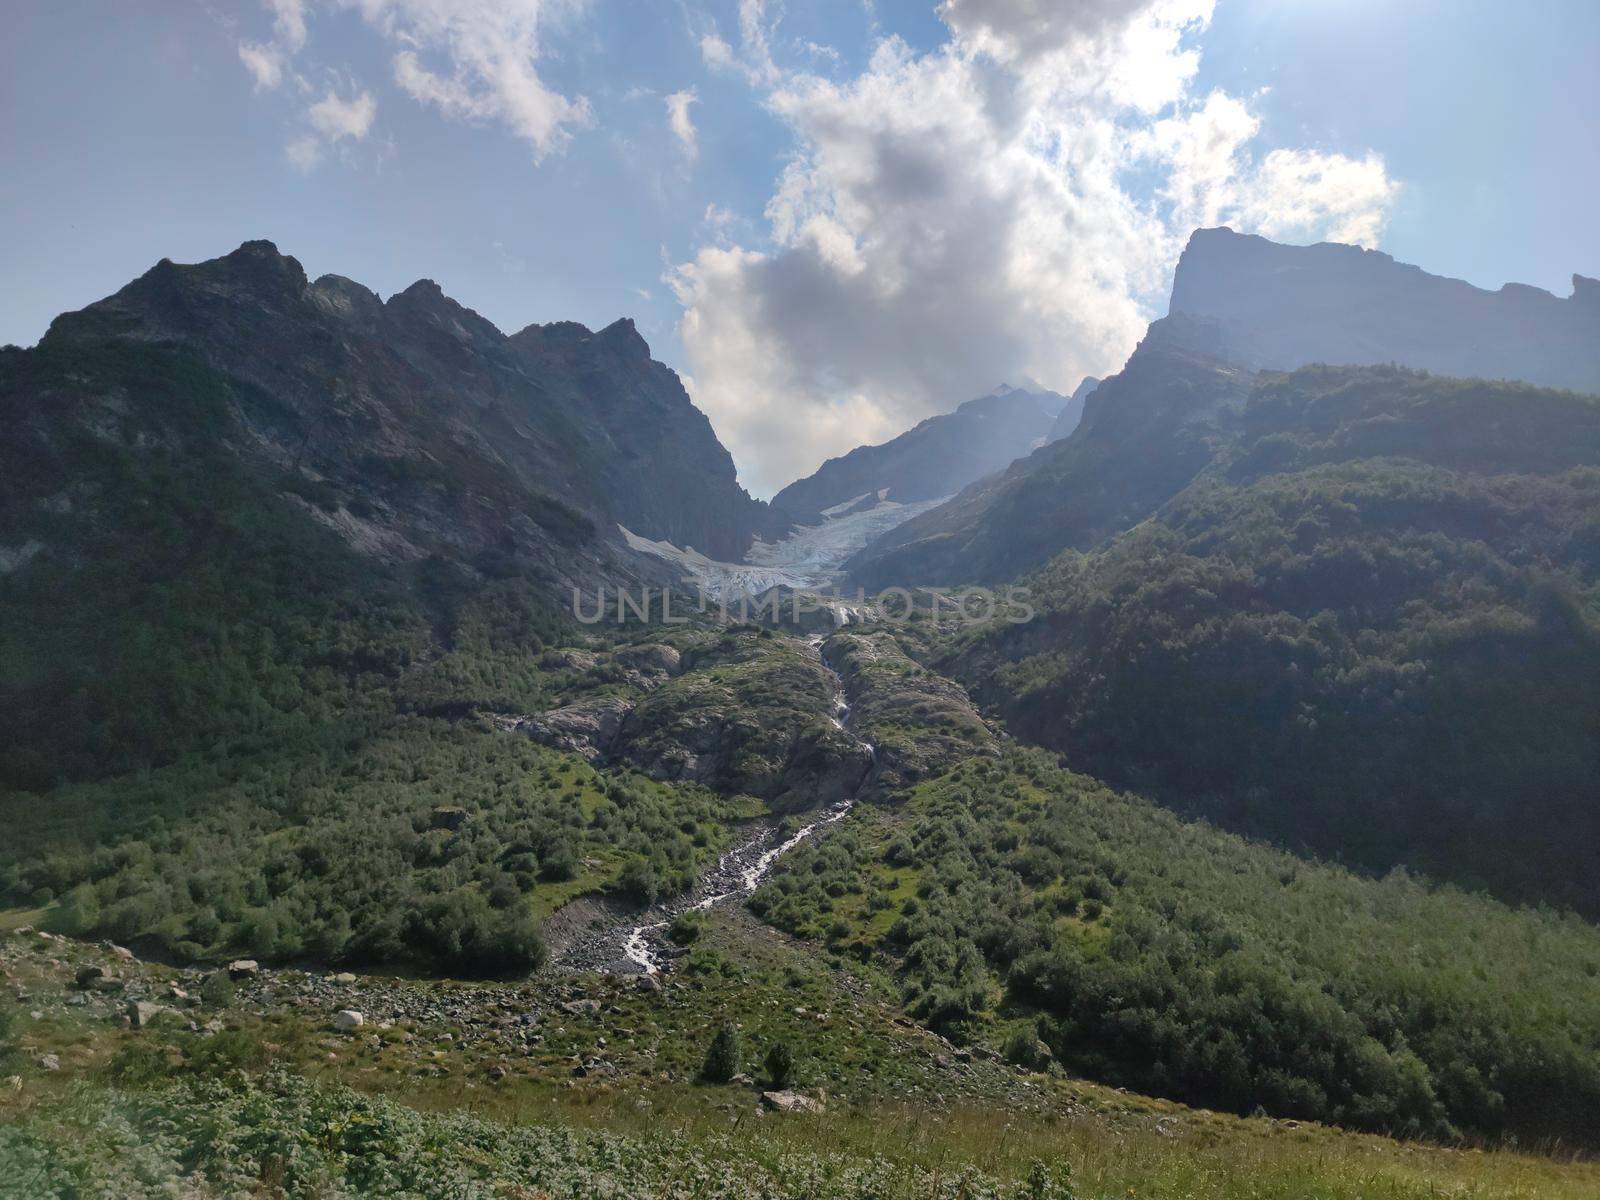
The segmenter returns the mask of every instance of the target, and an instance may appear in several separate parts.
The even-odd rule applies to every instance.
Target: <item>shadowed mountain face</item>
[[[251,242],[224,258],[188,267],[164,262],[108,299],[57,319],[43,345],[54,354],[107,343],[175,343],[196,353],[232,384],[233,451],[343,500],[327,518],[358,549],[393,559],[419,559],[440,545],[474,553],[488,547],[541,549],[609,535],[613,522],[728,558],[742,554],[756,532],[772,528],[767,508],[739,489],[731,459],[672,371],[650,358],[648,346],[626,318],[595,334],[572,322],[530,327],[509,338],[426,279],[383,302],[367,288],[335,275],[308,282],[299,264],[267,242]]]
[[[1219,327],[1221,355],[1247,366],[1290,370],[1316,361],[1335,365],[1392,363],[1452,376],[1509,379],[1585,392],[1600,392],[1600,281],[1574,275],[1574,294],[1565,300],[1524,284],[1507,284],[1494,293],[1399,262],[1382,253],[1340,244],[1290,246],[1220,228],[1196,231],[1177,265],[1169,311],[1211,320]]]
[[[841,457],[829,460],[811,476],[788,485],[773,498],[773,507],[801,519],[814,519],[826,509],[881,492],[884,499],[904,504],[944,497],[1012,462],[1049,437],[1056,415],[1068,401],[1054,392],[1017,390],[1003,385],[995,393],[966,402],[953,412],[931,418],[887,443],[858,448]]]

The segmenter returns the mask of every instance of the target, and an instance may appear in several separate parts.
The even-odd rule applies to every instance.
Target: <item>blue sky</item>
[[[532,321],[635,318],[657,355],[683,372],[755,491],[766,493],[863,440],[877,440],[1021,372],[1068,390],[1081,374],[1114,371],[1163,299],[1173,260],[1193,225],[1223,221],[1293,242],[1339,236],[1487,287],[1517,279],[1567,294],[1572,271],[1599,276],[1600,3],[1554,0],[1515,6],[1460,0],[1091,0],[1054,7],[1020,0],[957,0],[947,6],[883,0],[317,0],[8,0],[0,46],[0,342],[33,343],[54,314],[107,294],[164,256],[192,262],[266,236],[317,273],[344,273],[388,295],[424,275],[510,332]]]

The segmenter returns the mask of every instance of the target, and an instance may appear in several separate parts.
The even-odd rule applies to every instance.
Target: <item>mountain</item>
[[[1342,365],[1392,363],[1452,376],[1519,380],[1591,393],[1600,392],[1600,281],[1574,274],[1572,296],[1562,299],[1540,289],[1513,283],[1491,292],[1457,280],[1432,275],[1376,251],[1335,243],[1293,247],[1220,228],[1195,231],[1176,268],[1169,311],[1212,320],[1220,330],[1222,356],[1251,367],[1291,369],[1314,362]]]
[[[1060,410],[1048,437],[1048,441],[1055,441],[1069,436],[1077,427],[1081,421],[1087,396],[1100,384],[1101,379],[1091,376],[1083,379]]]
[[[772,500],[773,508],[811,522],[829,509],[871,496],[904,504],[944,497],[1022,456],[1050,435],[1053,420],[1068,401],[1054,392],[1000,386],[994,393],[962,403],[954,412],[928,418],[909,431],[881,445],[860,447],[841,457],[828,460],[814,473],[783,488]]]
[[[298,262],[259,240],[223,258],[187,267],[164,261],[110,298],[56,320],[40,346],[46,355],[105,344],[175,344],[193,350],[235,386],[229,413],[240,425],[237,452],[363,506],[330,519],[356,546],[402,557],[422,557],[436,540],[474,550],[509,537],[545,541],[569,522],[549,505],[577,510],[607,539],[614,524],[736,558],[759,530],[772,528],[770,513],[737,486],[732,461],[671,370],[654,361],[630,319],[595,333],[573,322],[531,327],[509,337],[423,279],[384,302],[361,285],[334,275],[309,282]],[[439,495],[438,481],[447,477],[471,494]]]
[[[1286,246],[1221,228],[1195,232],[1178,264],[1168,317],[1157,321],[1121,373],[1092,390],[1076,435],[1058,440],[871,542],[845,564],[849,575],[870,587],[998,581],[1041,565],[1061,549],[1084,549],[1111,532],[1132,525],[1186,485],[1204,459],[1216,426],[1214,369],[1238,377],[1262,370],[1292,370],[1310,363],[1393,364],[1464,377],[1516,380],[1600,393],[1600,284],[1576,275],[1574,295],[1565,300],[1516,284],[1491,293],[1396,262],[1387,255],[1347,245]]]
[[[571,323],[531,327],[509,338],[424,280],[387,300],[336,275],[309,282],[297,261],[254,241],[223,258],[187,267],[164,261],[108,299],[57,319],[37,348],[0,350],[0,706],[10,735],[0,756],[0,785],[34,786],[172,758],[197,745],[297,736],[323,707],[345,712],[391,703],[384,689],[404,680],[403,704],[423,709],[515,700],[525,683],[483,665],[538,648],[556,626],[552,606],[568,584],[624,583],[660,570],[626,551],[615,524],[737,558],[757,533],[786,527],[736,485],[733,462],[670,370],[655,361],[629,320],[595,333]]]
[[[1125,367],[1090,394],[1079,430],[882,536],[845,565],[866,588],[1018,580],[1031,589],[1040,619],[976,634],[936,667],[959,678],[1021,738],[1059,750],[1074,767],[1238,831],[1380,872],[1404,865],[1517,900],[1553,902],[1600,915],[1592,865],[1600,853],[1592,780],[1600,765],[1600,695],[1590,682],[1600,670],[1600,397],[1500,380],[1442,377],[1398,366],[1302,366],[1291,373],[1237,360],[1240,344],[1267,344],[1268,335],[1179,308],[1154,324]],[[1229,235],[1196,243],[1261,246]],[[1389,272],[1387,260],[1339,255]]]

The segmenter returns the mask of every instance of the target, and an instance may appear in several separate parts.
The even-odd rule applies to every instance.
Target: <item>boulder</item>
[[[230,979],[237,982],[254,978],[259,974],[259,965],[256,960],[235,960],[227,965],[227,972]]]
[[[357,977],[353,973],[347,972],[342,972],[332,976],[332,981],[336,984],[346,986],[353,984],[357,981]]]
[[[766,1108],[783,1113],[822,1113],[825,1106],[818,1100],[793,1091],[784,1090],[762,1092],[761,1101]]]
[[[350,1009],[336,1011],[332,1018],[332,1026],[335,1030],[344,1031],[351,1031],[365,1025],[364,1015],[358,1011]]]
[[[127,1014],[131,1025],[135,1028],[145,1028],[160,1015],[172,1011],[165,1006],[150,1001],[131,1001],[127,1007]]]

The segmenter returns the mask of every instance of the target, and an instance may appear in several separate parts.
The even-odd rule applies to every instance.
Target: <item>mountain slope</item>
[[[997,627],[974,637],[948,665],[999,709],[1019,735],[1066,753],[1076,767],[1252,834],[1380,871],[1400,863],[1520,900],[1549,900],[1599,914],[1600,811],[1592,803],[1600,760],[1600,450],[1600,399],[1506,383],[1438,379],[1393,368],[1314,368],[1257,379],[1193,481],[1135,527],[1085,553],[1067,551],[1026,579],[1042,615],[1033,625]]]
[[[968,401],[951,413],[929,418],[905,433],[881,445],[858,447],[842,457],[828,460],[814,474],[784,487],[773,499],[772,507],[810,521],[829,508],[873,494],[904,505],[946,496],[1024,455],[1050,434],[1055,414],[1066,401],[1054,393],[1003,387],[990,395]]]

